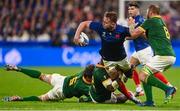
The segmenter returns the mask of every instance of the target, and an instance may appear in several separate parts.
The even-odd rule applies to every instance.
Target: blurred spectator
[[[98,21],[102,19],[102,15],[105,11],[112,10],[117,11],[118,9],[118,0],[1,0],[0,3],[0,40],[9,41],[23,41],[21,42],[30,41],[51,41],[56,45],[66,44],[70,42],[71,42],[77,27],[80,22],[86,20],[94,20]],[[86,31],[90,36],[90,37],[96,40],[97,35],[88,30]],[[111,5],[108,4],[113,4]]]
[[[91,20],[100,21],[103,15],[102,14],[106,11],[118,11],[118,0],[0,0],[0,41],[20,41],[24,42],[29,41],[51,41],[55,45],[61,45],[71,43],[76,29],[78,25],[81,21],[87,20]],[[168,9],[164,10],[162,14],[165,21],[168,25],[168,27],[173,38],[180,38],[180,1],[172,1],[170,2],[166,2],[165,8],[168,7]],[[93,39],[99,41],[97,34],[89,30],[84,31]],[[142,2],[139,3],[143,6]],[[146,10],[145,8],[141,10]],[[165,4],[165,2],[162,3]]]

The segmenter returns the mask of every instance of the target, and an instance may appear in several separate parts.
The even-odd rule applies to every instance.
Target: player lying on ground
[[[145,38],[144,35],[141,35],[141,36],[133,40],[134,45],[135,49],[135,51],[132,55],[130,59],[130,61],[131,65],[138,66],[140,64],[144,66],[149,61],[152,59],[153,55],[154,55],[152,50],[148,42]],[[139,6],[137,2],[133,1],[134,2],[130,2],[128,8],[128,12],[130,17],[132,17],[135,21],[135,28],[136,28],[142,24],[145,20],[143,17],[143,16],[140,15],[140,11]],[[135,96],[139,96],[144,95],[143,89],[141,87],[140,81],[138,75],[138,73],[136,69],[133,70],[133,75],[132,77],[136,85],[136,91]],[[154,74],[154,76],[166,84],[172,86],[170,83],[161,72],[158,72]]]
[[[136,104],[141,104],[140,100],[137,99],[133,94],[132,92],[131,94],[129,90],[128,92],[125,86],[121,80],[120,74],[122,74],[123,73],[118,70],[118,64],[115,71],[114,69],[112,72],[107,72],[104,67],[101,67],[101,69],[98,65],[95,69],[93,75],[93,84],[90,89],[90,97],[94,103],[123,103],[127,100],[129,99],[130,100]],[[117,95],[113,93],[117,88],[125,95]],[[108,74],[108,73],[112,73],[113,74]],[[126,90],[126,92],[123,91]],[[83,101],[82,99],[81,101]],[[122,87],[119,87],[120,86]],[[123,89],[125,90],[122,90]]]
[[[53,89],[52,89],[48,92],[45,94],[38,96],[21,97],[19,96],[6,97],[2,100],[7,101],[39,101],[58,100],[62,100],[66,98],[76,97],[78,98],[84,95],[88,97],[89,95],[89,89],[91,84],[94,67],[94,65],[90,65],[88,66],[82,71],[74,75],[70,76],[63,76],[59,74],[54,73],[52,74],[45,74],[41,72],[36,70],[26,69],[24,68],[11,65],[6,65],[6,70],[9,71],[15,71],[24,73],[26,75],[30,76],[30,77],[39,79],[53,86]]]
[[[144,102],[144,106],[154,106],[154,103],[152,95],[152,86],[154,86],[161,89],[165,92],[165,103],[168,103],[171,98],[172,100],[172,96],[176,91],[175,87],[172,87],[165,84],[160,81],[156,78],[155,79],[154,74],[158,72],[162,72],[166,70],[175,63],[176,57],[170,41],[170,35],[166,26],[166,25],[160,16],[160,9],[158,6],[154,5],[150,5],[147,11],[147,20],[140,26],[136,28],[134,28],[135,23],[134,20],[135,19],[130,18],[128,22],[130,28],[131,36],[132,37],[127,37],[127,39],[135,39],[141,35],[145,33],[146,33],[147,39],[154,52],[154,56],[152,57],[151,61],[147,61],[149,62],[143,67],[139,74],[139,77],[140,79],[143,83],[144,89],[146,96],[146,102]]]

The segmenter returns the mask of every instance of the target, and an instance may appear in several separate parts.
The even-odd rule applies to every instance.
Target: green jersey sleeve
[[[151,25],[149,20],[147,20],[140,26],[138,27],[145,32],[149,29]]]

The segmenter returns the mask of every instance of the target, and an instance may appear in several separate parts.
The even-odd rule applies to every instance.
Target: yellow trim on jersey
[[[93,82],[86,80],[86,79],[83,75],[83,78],[82,78],[85,83],[87,84],[91,84]]]
[[[143,27],[139,26],[138,28],[144,32],[146,32],[146,31]]]
[[[155,15],[157,16],[153,16],[150,18],[158,17],[156,18],[161,18],[161,16],[159,15]]]

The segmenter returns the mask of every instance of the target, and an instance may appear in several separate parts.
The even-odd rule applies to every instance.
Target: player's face
[[[130,6],[129,8],[128,6],[128,12],[130,17],[134,17],[135,16],[139,13],[139,9],[134,6]]]
[[[109,18],[105,17],[103,19],[103,28],[109,31],[113,31],[115,29],[116,25],[116,23],[112,22]]]

